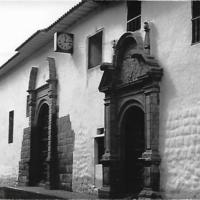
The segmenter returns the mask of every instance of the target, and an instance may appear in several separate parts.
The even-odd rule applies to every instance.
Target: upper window
[[[135,31],[140,29],[141,27],[141,1],[127,1],[127,31]]]
[[[192,1],[192,43],[200,42],[200,1]]]
[[[95,164],[101,164],[101,160],[104,153],[104,136],[100,137],[96,137],[95,140],[95,155],[96,153],[95,158]]]
[[[97,33],[89,38],[88,56],[88,68],[92,68],[96,66],[101,64],[102,60],[102,39],[103,31],[101,31]]]

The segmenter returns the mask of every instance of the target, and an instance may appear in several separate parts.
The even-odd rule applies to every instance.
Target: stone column
[[[115,197],[113,196],[117,194],[117,188],[119,184],[119,176],[118,171],[119,173],[119,166],[117,163],[119,162],[116,155],[116,102],[114,95],[110,96],[106,96],[105,101],[105,145],[105,152],[103,156],[102,155],[103,173],[103,186],[99,191],[99,197],[102,198],[106,198]]]
[[[29,96],[29,100],[28,104],[29,108],[28,115],[29,113],[29,131],[27,135],[27,139],[30,141],[27,141],[29,145],[28,144],[29,148],[29,157],[28,155],[25,163],[27,174],[27,181],[26,185],[31,185],[33,180],[31,176],[33,174],[32,171],[33,171],[35,166],[34,165],[34,160],[35,158],[31,155],[33,154],[32,149],[32,143],[34,135],[33,135],[35,130],[35,126],[34,121],[36,105],[36,91],[34,90],[28,90]],[[24,146],[24,144],[21,145]]]
[[[148,90],[147,89],[145,93],[146,97],[146,147],[146,151],[143,153],[142,158],[144,165],[144,187],[140,194],[139,193],[139,198],[143,199],[144,198],[160,198],[159,189],[160,175],[159,166],[161,159],[160,160],[159,149],[159,97],[159,87],[155,87]]]
[[[56,88],[57,86],[57,82],[56,78],[55,80],[50,79],[47,81],[49,84],[48,96],[49,98],[49,117],[48,144],[48,156],[46,162],[47,160],[47,172],[48,170],[47,176],[46,187],[52,189],[58,188],[57,187],[57,181],[58,183],[57,176],[57,168],[56,164],[57,158],[57,128],[56,124],[57,116],[57,104],[56,106],[57,92]]]

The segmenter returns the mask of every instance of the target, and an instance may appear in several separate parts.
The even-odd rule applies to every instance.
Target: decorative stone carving
[[[49,80],[57,80],[56,70],[55,63],[55,59],[50,57],[47,57],[47,59],[49,67]]]
[[[36,89],[35,88],[36,84],[36,80],[37,76],[38,68],[34,67],[33,66],[30,73],[29,82],[28,91]]]
[[[145,65],[144,61],[140,55],[135,54],[131,54],[131,50],[130,49],[125,55],[123,59],[122,64],[119,75],[119,83],[129,83],[134,81],[140,76],[145,74],[148,70],[148,66],[146,65]]]
[[[149,23],[148,22],[144,22],[144,30],[146,34],[145,33],[144,46],[144,50],[147,55],[150,55],[150,36],[149,31],[150,33]]]

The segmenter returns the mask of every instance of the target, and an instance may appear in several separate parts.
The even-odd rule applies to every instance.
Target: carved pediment
[[[140,85],[144,88],[145,84],[151,84],[151,82],[156,81],[160,81],[163,71],[160,67],[155,59],[151,56],[146,53],[143,47],[144,45],[141,36],[135,33],[128,32],[121,36],[114,49],[113,63],[102,63],[101,68],[104,72],[101,82],[98,89],[102,92],[111,91],[115,91],[119,88],[127,87],[131,86],[132,87],[136,86],[139,83],[143,85]]]
[[[146,55],[144,54],[143,43],[141,36],[137,34],[133,35],[133,33],[125,33],[120,39],[116,47],[117,66],[116,66],[118,71],[117,76],[117,84],[123,84],[130,83],[135,81],[143,75],[147,73],[151,67],[147,64],[146,59]]]

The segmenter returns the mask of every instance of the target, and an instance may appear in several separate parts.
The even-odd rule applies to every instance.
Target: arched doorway
[[[124,33],[113,47],[114,51],[113,56],[113,61],[110,63],[106,62],[101,64],[101,68],[104,72],[99,87],[99,91],[105,93],[104,106],[105,104],[105,152],[102,158],[103,172],[103,185],[99,192],[99,198],[117,198],[122,196],[121,191],[134,194],[139,193],[138,198],[149,198],[156,197],[160,198],[159,189],[160,177],[160,172],[159,167],[161,159],[159,153],[159,106],[160,100],[159,96],[160,90],[160,82],[163,75],[163,70],[155,59],[149,55],[149,27],[145,22],[145,42],[140,34],[130,32]],[[141,173],[145,168],[144,179]],[[135,103],[130,100],[139,101],[139,104]],[[128,105],[123,104],[127,101]],[[124,186],[124,191],[122,190]]]
[[[143,188],[143,177],[144,167],[141,160],[142,154],[145,150],[145,145],[144,122],[144,113],[142,109],[138,107],[134,106],[131,106],[125,113],[123,117],[121,129],[121,133],[123,138],[122,141],[122,162],[123,168],[122,166],[123,171],[122,173],[123,177],[122,177],[124,188],[124,193],[128,196],[130,196],[134,198],[137,198],[139,193],[140,193]]]
[[[47,181],[48,175],[48,165],[47,161],[48,153],[48,136],[49,130],[48,132],[49,126],[49,107],[46,103],[41,106],[37,120],[37,124],[36,129],[34,133],[33,141],[32,145],[33,149],[33,159],[34,165],[33,163],[32,178],[32,185],[40,186],[44,186]]]

